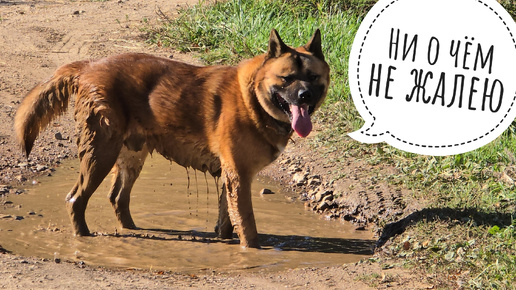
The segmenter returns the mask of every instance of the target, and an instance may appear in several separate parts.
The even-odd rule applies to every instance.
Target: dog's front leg
[[[251,186],[252,178],[248,177],[230,169],[224,169],[224,179],[229,216],[234,229],[240,240],[240,246],[247,247],[259,248],[258,237],[252,204],[251,195]]]

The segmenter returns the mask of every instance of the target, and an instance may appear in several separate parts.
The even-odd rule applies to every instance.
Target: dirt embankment
[[[141,28],[159,22],[156,12],[157,7],[168,15],[174,15],[180,6],[195,4],[197,0],[166,0],[144,1],[129,0],[93,1],[0,1],[0,141],[0,207],[8,195],[18,193],[17,184],[30,182],[35,175],[50,174],[63,158],[75,157],[76,153],[72,110],[51,125],[38,139],[30,158],[26,159],[20,151],[14,137],[13,126],[14,113],[23,96],[37,83],[48,78],[58,66],[75,60],[97,58],[124,52],[145,52],[190,62],[194,61],[190,56],[177,53],[171,50],[146,45]],[[380,280],[378,287],[416,288],[427,287],[423,279],[410,272],[391,269],[382,270],[378,263],[363,263],[331,268],[309,269],[295,269],[274,274],[240,273],[209,275],[185,275],[161,272],[116,270],[93,268],[79,264],[40,260],[35,258],[18,257],[10,254],[0,254],[0,288],[26,287],[33,288],[68,288],[84,285],[91,287],[133,288],[196,287],[247,288],[251,287],[266,288],[300,287],[319,288],[369,288],[371,279]],[[316,154],[302,154],[308,147],[298,139],[295,144],[291,144],[277,162],[268,168],[264,173],[296,189],[298,194],[292,196],[306,202],[307,206],[331,218],[338,218],[356,222],[358,229],[363,229],[366,224],[382,219],[390,220],[411,211],[407,199],[408,193],[402,189],[376,182],[375,175],[389,174],[389,168],[375,167],[349,159],[336,161],[327,156],[323,157]],[[346,177],[332,181],[337,174]],[[0,252],[9,251],[0,247]]]
[[[422,202],[415,202],[410,191],[400,185],[396,186],[385,182],[385,177],[396,174],[396,170],[388,165],[372,165],[338,150],[331,152],[319,152],[306,140],[296,137],[277,161],[261,173],[272,177],[292,191],[292,198],[298,199],[303,202],[307,208],[321,214],[326,218],[344,220],[354,223],[357,230],[373,230],[377,236],[381,235],[385,224],[394,222],[418,210],[423,206]],[[306,152],[314,152],[317,154],[306,154]]]

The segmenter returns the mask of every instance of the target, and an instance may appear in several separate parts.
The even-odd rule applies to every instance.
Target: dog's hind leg
[[[114,175],[111,189],[108,197],[115,211],[118,221],[123,228],[136,229],[136,227],[131,216],[129,207],[130,199],[130,194],[133,186],[141,171],[148,153],[147,147],[145,146],[139,151],[134,151],[129,149],[125,146],[123,146],[115,165],[114,170]]]
[[[89,198],[98,187],[110,171],[115,163],[122,146],[122,133],[114,128],[117,127],[110,127],[106,118],[100,114],[91,113],[87,118],[76,118],[79,125],[78,152],[80,163],[80,175],[75,185],[66,198],[67,209],[70,217],[75,234],[82,236],[90,234],[88,227],[85,220],[85,212]]]
[[[217,236],[222,239],[231,239],[233,235],[233,226],[230,219],[228,210],[228,206],[226,192],[226,186],[224,183],[222,187],[222,192],[219,199],[219,215],[217,223],[215,229]]]

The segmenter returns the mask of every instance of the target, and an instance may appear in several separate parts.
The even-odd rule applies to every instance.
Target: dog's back
[[[236,79],[236,67],[199,67],[145,54],[123,54],[106,59],[71,63],[58,69],[50,80],[36,86],[24,99],[16,115],[15,126],[19,142],[28,156],[38,135],[54,118],[66,111],[71,96],[76,95],[75,118],[81,134],[81,126],[95,126],[116,143],[120,143],[134,151],[139,151],[145,144],[150,151],[154,150],[183,166],[209,172],[213,175],[220,175],[220,161],[211,153],[209,137],[217,130],[216,126],[220,117],[222,105],[231,106],[235,99],[225,100],[222,96],[229,95],[223,91],[231,90],[232,96],[240,92],[235,82],[228,82],[227,79]],[[92,122],[94,116],[100,120],[96,123]]]

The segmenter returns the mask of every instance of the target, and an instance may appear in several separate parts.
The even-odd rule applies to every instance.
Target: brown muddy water
[[[107,178],[90,200],[86,215],[89,229],[96,234],[91,237],[73,237],[64,202],[65,197],[78,175],[78,160],[64,162],[50,177],[42,177],[26,188],[26,193],[0,198],[0,246],[18,255],[75,261],[82,261],[90,265],[189,272],[202,270],[225,271],[252,269],[276,271],[288,268],[334,266],[357,261],[370,255],[374,244],[371,233],[367,231],[355,231],[352,225],[343,222],[326,220],[304,208],[303,203],[289,201],[277,186],[260,178],[253,183],[253,203],[262,249],[241,249],[236,238],[232,241],[220,241],[215,236],[213,230],[218,214],[217,187],[213,178],[192,170],[187,173],[185,168],[170,163],[162,157],[155,155],[148,159],[132,191],[131,208],[133,219],[140,230],[121,230],[118,226],[114,212],[107,198],[111,177]],[[259,191],[263,188],[269,188],[277,194],[259,196]],[[188,188],[188,176],[191,182]]]

